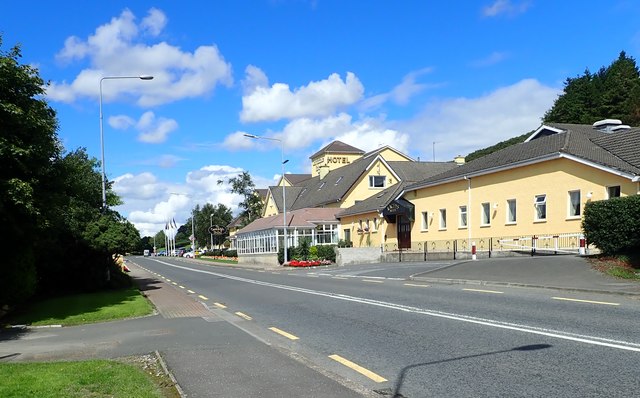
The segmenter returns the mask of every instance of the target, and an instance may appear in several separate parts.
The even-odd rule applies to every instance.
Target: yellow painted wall
[[[262,218],[271,216],[279,214],[277,207],[273,198],[271,195],[270,190],[267,195],[263,209]]]
[[[339,238],[345,240],[345,229],[350,229],[351,241],[354,247],[379,247],[384,241],[384,237],[387,232],[387,228],[389,225],[385,222],[384,218],[380,218],[377,212],[345,217],[340,220],[341,222]],[[369,231],[366,231],[367,224],[369,227]],[[395,224],[390,226],[395,229]],[[358,232],[358,229],[362,229],[362,232]]]
[[[366,171],[356,183],[350,188],[339,207],[346,208],[351,207],[358,201],[363,200],[379,193],[383,190],[398,183],[399,182],[388,167],[384,163],[379,160],[377,160],[370,169]],[[386,176],[386,184],[384,188],[373,188],[369,187],[369,175]]]
[[[411,159],[405,155],[390,148],[385,148],[384,150],[380,151],[379,155],[383,157],[386,161],[411,161]]]
[[[558,159],[537,164],[477,177],[471,179],[471,201],[469,207],[468,200],[467,181],[463,180],[406,193],[405,198],[415,204],[416,219],[412,227],[412,241],[451,239],[463,239],[469,237],[469,229],[459,227],[459,206],[468,205],[468,222],[471,226],[471,238],[529,235],[537,235],[579,232],[581,228],[581,217],[569,217],[569,196],[568,191],[579,190],[581,194],[581,216],[586,200],[601,200],[606,198],[607,192],[606,187],[612,185],[620,185],[622,196],[636,194],[638,185],[627,179],[566,159]],[[546,193],[547,213],[546,221],[535,221],[534,196]],[[507,199],[515,199],[517,204],[517,221],[512,224],[507,223]],[[481,226],[481,203],[490,203],[490,225]],[[447,209],[447,229],[443,230],[439,228],[439,209]],[[422,212],[434,213],[429,221],[428,230],[422,228]],[[591,192],[591,198],[586,197]]]
[[[312,164],[311,173],[313,178],[314,177],[319,175],[319,166],[328,166],[330,171],[331,171],[350,164],[363,156],[360,154],[328,153],[324,153],[312,159],[311,158]]]

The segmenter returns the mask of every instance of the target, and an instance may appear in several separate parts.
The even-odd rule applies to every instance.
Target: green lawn
[[[205,260],[212,262],[228,264],[238,264],[238,261],[233,260],[217,259],[211,258],[206,256],[202,256],[198,259]]]
[[[36,302],[23,309],[9,318],[8,322],[15,325],[22,324],[35,326],[50,325],[60,325],[67,326],[116,320],[147,315],[153,313],[153,307],[137,288],[133,287],[127,289],[107,291],[54,298]]]
[[[89,360],[91,361],[71,362],[13,363],[0,363],[0,396],[5,398],[14,397],[18,398],[31,397],[45,398],[64,397],[92,398],[105,397],[176,397],[177,393],[168,393],[166,387],[154,380],[154,376],[145,372],[136,365],[114,361],[100,360]]]

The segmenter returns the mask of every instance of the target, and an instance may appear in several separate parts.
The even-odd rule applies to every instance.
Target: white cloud
[[[291,91],[289,85],[282,83],[276,83],[269,87],[256,86],[254,91],[242,98],[243,108],[240,115],[242,121],[248,122],[267,121],[305,117],[327,116],[333,113],[338,109],[355,103],[362,97],[364,89],[360,81],[353,73],[349,72],[344,82],[337,73],[331,74],[326,80],[311,82],[307,85]]]
[[[137,200],[157,199],[162,195],[161,191],[164,187],[153,174],[147,172],[136,175],[130,174],[130,173],[114,178],[113,190],[122,198]]]
[[[433,102],[427,105],[423,111],[409,122],[397,123],[396,127],[400,130],[409,133],[411,137],[412,151],[431,160],[433,152],[433,142],[436,142],[436,160],[443,161],[452,160],[455,155],[465,155],[475,150],[489,146],[532,130],[539,126],[544,112],[551,107],[561,89],[543,85],[535,79],[526,79],[509,86],[503,87],[478,98],[457,98]]]
[[[386,145],[390,146],[404,153],[409,154],[409,144],[410,138],[408,134],[385,127],[384,122],[377,119],[370,118],[354,123],[350,131],[337,135],[335,139],[343,142],[365,151],[370,151]]]
[[[499,63],[508,58],[508,54],[504,52],[496,52],[491,52],[491,54],[484,58],[472,61],[471,65],[475,67],[486,67],[494,65]]]
[[[149,111],[142,114],[137,122],[128,116],[124,115],[118,115],[109,118],[109,125],[116,129],[125,130],[133,126],[139,131],[138,138],[139,142],[151,143],[155,144],[165,142],[169,134],[178,128],[178,124],[175,120],[162,117],[157,118],[153,112]]]
[[[248,65],[245,70],[245,79],[242,80],[242,84],[243,90],[244,95],[249,95],[254,92],[258,88],[267,88],[269,84],[268,78],[264,72],[259,68],[252,65]]]
[[[489,6],[484,7],[482,11],[483,16],[488,17],[493,17],[501,15],[515,16],[522,13],[526,12],[530,5],[530,1],[525,1],[514,3],[511,2],[511,0],[497,0]]]
[[[186,52],[165,42],[161,42],[148,44],[142,41],[145,31],[152,36],[160,35],[166,24],[166,17],[162,11],[153,8],[138,26],[135,16],[130,10],[124,10],[119,17],[112,18],[110,22],[97,28],[86,40],[73,36],[66,39],[64,47],[56,57],[64,63],[87,60],[91,67],[80,71],[72,82],[52,82],[47,91],[48,99],[70,103],[82,98],[98,98],[100,78],[104,76],[127,76],[154,75],[153,81],[143,81],[136,79],[120,79],[104,81],[103,98],[105,102],[126,98],[136,101],[139,106],[147,107],[210,94],[218,84],[231,85],[233,81],[231,67],[224,59],[215,45],[201,46],[191,52]]]
[[[395,86],[390,92],[376,95],[363,100],[359,107],[363,110],[370,110],[376,108],[389,101],[399,105],[406,105],[413,96],[429,88],[438,87],[440,84],[434,84],[418,83],[417,80],[420,76],[433,72],[433,68],[424,68],[419,70],[409,73],[403,77],[402,82]]]
[[[259,140],[249,138],[245,136],[246,132],[242,131],[237,131],[227,136],[224,140],[223,145],[226,150],[250,150],[258,147],[257,141]]]

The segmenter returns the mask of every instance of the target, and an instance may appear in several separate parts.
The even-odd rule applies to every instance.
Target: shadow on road
[[[404,396],[400,393],[403,384],[408,372],[415,368],[439,364],[449,362],[485,356],[519,351],[522,352],[533,351],[552,347],[552,345],[546,344],[534,344],[532,345],[528,345],[516,347],[511,349],[464,356],[459,357],[411,365],[404,367],[400,373],[395,385],[394,391],[385,395],[390,395],[394,398],[403,398]]]

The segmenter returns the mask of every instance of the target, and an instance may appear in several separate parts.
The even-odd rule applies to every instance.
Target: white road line
[[[362,278],[362,282],[377,283],[385,283],[381,280],[364,279],[363,280]]]
[[[198,295],[198,297],[204,300],[208,300],[208,298],[202,295]]]
[[[430,287],[430,285],[422,284],[405,283],[404,286],[419,287]]]
[[[462,322],[538,335],[582,343],[636,352],[640,352],[640,343],[610,339],[594,336],[584,335],[532,326],[477,317],[434,310],[375,300],[354,296],[278,284],[245,278],[203,270],[195,269],[168,263],[158,260],[154,260],[171,267],[193,272],[208,274],[236,281],[301,293],[363,304],[410,313],[453,320]]]
[[[505,292],[499,291],[490,290],[478,289],[464,288],[461,290],[465,291],[478,292],[483,293],[502,294]]]
[[[606,305],[617,306],[621,305],[619,303],[605,302],[588,300],[557,297],[552,297],[552,299],[557,300],[570,301],[575,302],[586,303],[595,304]]]

